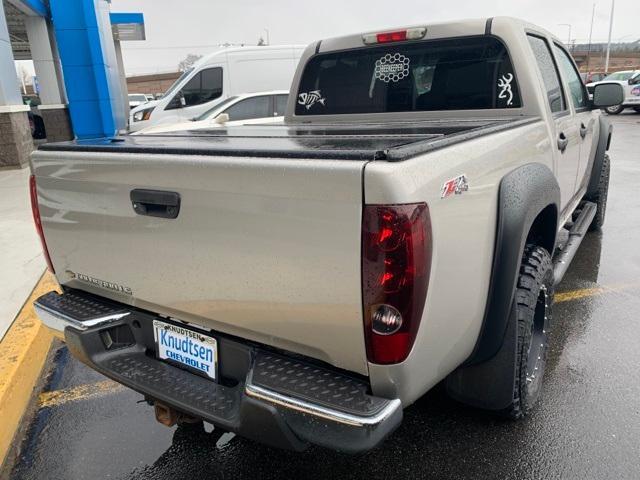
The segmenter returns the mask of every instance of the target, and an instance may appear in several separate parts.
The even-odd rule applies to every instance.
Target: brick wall
[[[640,52],[611,52],[608,69],[610,73],[623,70],[629,70],[640,69]],[[592,72],[600,72],[604,71],[605,59],[605,53],[597,51],[589,53],[589,66],[588,70]],[[577,51],[572,54],[580,70],[584,72],[587,71],[587,52]]]
[[[28,119],[26,112],[13,112],[9,113],[0,113],[0,167],[13,166],[23,167],[27,165],[29,157],[34,148]]]
[[[127,77],[127,87],[129,93],[141,93],[154,95],[158,93],[163,93],[170,87],[181,74],[181,72],[175,72],[171,73],[166,73]]]
[[[74,136],[71,126],[68,109],[50,109],[40,110],[39,113],[43,119],[45,126],[48,142],[54,142],[72,140]]]

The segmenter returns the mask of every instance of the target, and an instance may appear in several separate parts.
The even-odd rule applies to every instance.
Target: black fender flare
[[[604,115],[600,115],[599,120],[600,126],[599,133],[599,137],[592,165],[589,181],[585,197],[590,200],[595,198],[598,192],[598,188],[601,174],[602,167],[606,151],[609,149],[612,135],[613,127],[609,121]]]
[[[515,328],[510,328],[509,322],[522,257],[527,239],[536,218],[546,207],[555,206],[556,220],[550,240],[552,250],[556,240],[558,216],[560,205],[560,188],[552,171],[544,164],[532,163],[520,167],[507,174],[500,182],[498,197],[498,212],[492,272],[483,322],[474,350],[466,362],[447,378],[447,388],[453,397],[480,407],[496,410],[507,407],[512,399],[514,376],[501,374],[515,368],[516,343],[517,335]]]

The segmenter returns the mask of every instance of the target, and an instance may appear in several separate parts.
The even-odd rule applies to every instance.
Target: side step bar
[[[574,220],[570,231],[568,240],[562,248],[554,257],[554,284],[557,285],[561,282],[588,230],[597,211],[597,204],[586,201],[580,205],[578,217]]]

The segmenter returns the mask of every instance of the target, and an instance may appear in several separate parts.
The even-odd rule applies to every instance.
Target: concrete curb
[[[0,350],[2,354],[0,358],[0,419],[2,419],[2,428],[0,428],[0,465],[6,463],[7,455],[12,449],[12,444],[15,435],[21,425],[21,421],[32,398],[53,340],[53,336],[47,327],[43,325],[37,317],[33,308],[33,302],[36,298],[49,291],[60,289],[51,273],[46,272],[41,278],[11,326],[0,343]]]

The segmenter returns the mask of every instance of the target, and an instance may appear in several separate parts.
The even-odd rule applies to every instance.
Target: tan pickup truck
[[[64,293],[46,293],[34,303],[42,322],[63,335],[72,354],[102,374],[141,393],[155,408],[158,419],[167,425],[201,418],[219,428],[274,446],[301,450],[310,443],[352,453],[376,447],[401,423],[403,409],[443,380],[454,399],[517,419],[527,414],[540,394],[555,289],[589,228],[599,228],[604,221],[610,163],[607,154],[612,131],[599,109],[622,102],[620,84],[597,84],[591,101],[571,57],[559,40],[536,26],[511,18],[489,18],[357,34],[315,42],[306,49],[295,76],[283,125],[243,126],[41,145],[32,157],[31,189],[34,214],[47,259]]]

